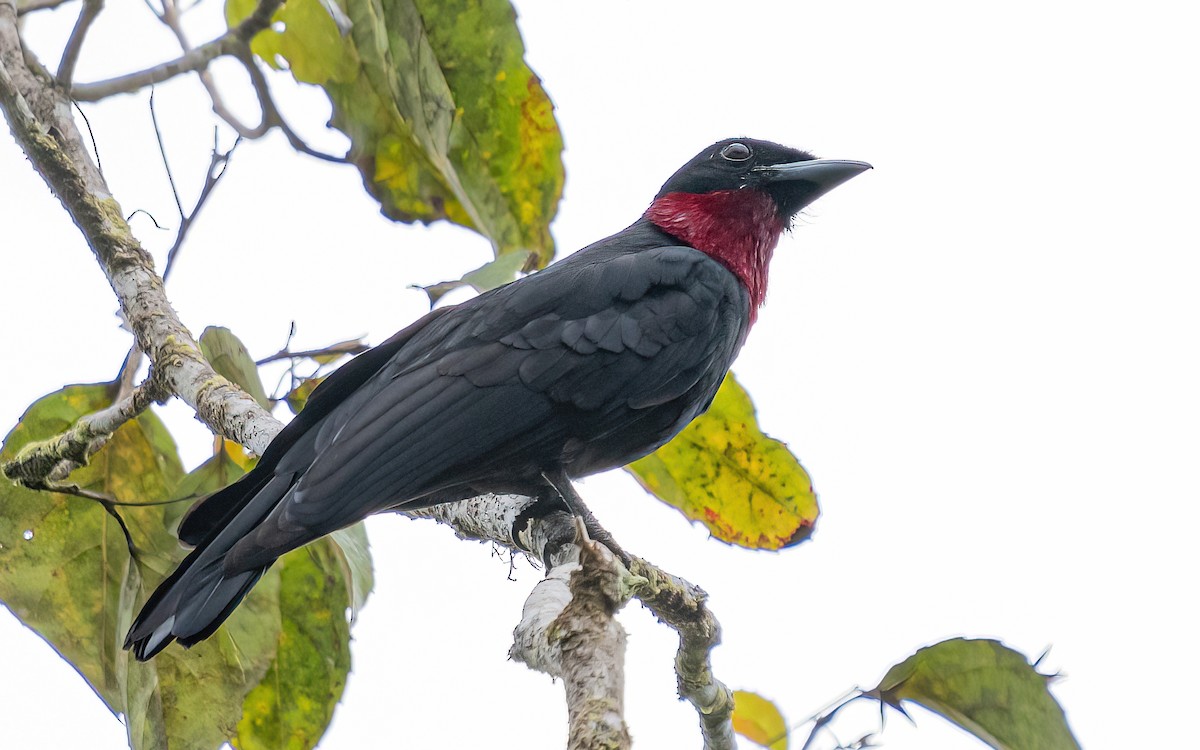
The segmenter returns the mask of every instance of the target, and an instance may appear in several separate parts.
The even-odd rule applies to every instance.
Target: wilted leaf
[[[549,228],[562,190],[561,138],[551,104],[538,79],[523,61],[524,49],[509,0],[346,0],[345,9],[353,27],[345,37],[318,0],[290,0],[274,17],[285,29],[264,31],[253,40],[252,50],[273,65],[284,59],[297,80],[322,85],[334,104],[333,124],[352,140],[348,159],[360,169],[366,186],[390,218],[406,222],[445,219],[476,230],[491,240],[497,256],[513,253],[541,268],[554,254]],[[247,16],[255,5],[254,0],[227,0],[226,14],[231,26]]]
[[[242,342],[228,329],[223,327],[209,326],[203,332],[198,343],[203,354],[216,372],[238,385],[250,395],[262,408],[270,410],[271,404],[258,373],[257,365]]]
[[[324,348],[321,354],[315,354],[310,357],[321,366],[331,364],[346,356],[360,353],[370,348],[364,344],[362,336],[354,339],[342,341]]]
[[[739,690],[734,692],[735,705],[732,720],[734,730],[756,744],[775,750],[788,750],[788,729],[783,716],[774,703],[753,692]]]
[[[877,687],[869,695],[902,711],[901,701],[912,701],[946,718],[993,747],[1003,750],[1071,750],[1079,747],[1068,726],[1063,711],[1047,687],[1052,677],[1038,673],[1023,655],[994,640],[972,640],[956,638],[921,649],[904,661],[891,668]]]
[[[690,518],[704,523],[717,539],[754,549],[777,549],[802,542],[809,537],[819,513],[816,497],[808,474],[784,444],[763,434],[757,426],[754,407],[745,391],[729,373],[707,413],[696,419],[666,446],[627,467],[643,487]]]

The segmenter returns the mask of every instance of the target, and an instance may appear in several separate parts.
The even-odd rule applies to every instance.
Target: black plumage
[[[532,275],[453,307],[438,309],[335,372],[316,389],[303,412],[276,437],[251,473],[199,503],[180,525],[179,537],[196,548],[148,600],[125,640],[139,659],[148,659],[174,639],[188,646],[212,634],[275,559],[288,551],[377,512],[440,503],[488,492],[545,493],[547,471],[578,477],[624,465],[657,449],[707,408],[750,328],[756,303],[725,235],[740,230],[724,199],[720,211],[706,207],[705,196],[718,193],[768,202],[776,222],[766,229],[746,226],[747,254],[769,239],[763,264],[792,213],[823,192],[866,168],[858,162],[821,162],[804,153],[763,142],[741,139],[714,144],[676,174],[658,197],[686,195],[700,202],[681,204],[720,224],[720,231],[690,234],[651,210],[630,227]],[[749,158],[726,158],[732,142],[744,146]]]

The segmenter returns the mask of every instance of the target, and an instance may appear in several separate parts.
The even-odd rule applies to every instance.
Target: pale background
[[[917,647],[954,635],[999,637],[1033,657],[1053,645],[1044,667],[1068,675],[1054,687],[1082,744],[1092,749],[1184,744],[1196,736],[1190,684],[1200,664],[1195,597],[1200,358],[1196,350],[1199,281],[1196,11],[1184,2],[570,3],[533,0],[518,3],[530,61],[555,100],[566,143],[567,188],[554,232],[564,254],[631,223],[672,170],[713,140],[743,133],[877,166],[814,205],[776,252],[769,300],[735,369],[754,397],[765,429],[788,443],[812,473],[825,513],[811,542],[779,554],[745,552],[712,540],[618,472],[583,482],[582,494],[625,547],[707,588],[726,635],[713,660],[721,680],[768,695],[797,723],[855,684],[867,687]],[[191,330],[228,324],[259,357],[277,350],[295,319],[301,348],[361,335],[377,343],[425,310],[423,295],[406,287],[454,277],[488,259],[487,243],[456,228],[411,229],[382,220],[353,170],[294,155],[280,137],[244,145],[188,242],[167,292]],[[322,749],[472,747],[558,749],[566,733],[561,686],[506,660],[513,625],[538,573],[521,563],[510,583],[507,561],[432,524],[387,517],[371,522],[378,586],[354,633],[355,672]],[[115,302],[84,242],[4,131],[0,138],[0,321],[0,431],[8,431],[31,401],[65,383],[111,380],[130,341],[114,319]],[[51,649],[7,614],[0,615],[0,738],[10,748],[123,747],[123,728]],[[674,636],[635,604],[620,616],[629,630],[628,719],[639,748],[698,747],[695,712],[674,700]],[[177,227],[143,94],[88,108],[107,178],[127,212],[140,208]],[[198,81],[187,77],[159,87],[156,98],[185,205],[194,201],[211,146],[211,124]],[[147,16],[141,2],[109,3],[80,62],[79,81],[95,80],[176,55],[170,35],[151,23],[120,40],[122,23]],[[890,748],[976,748],[974,741],[918,709],[916,731],[893,713],[882,738]],[[324,133],[321,96],[279,88],[284,111],[313,144],[337,152],[341,137]],[[77,5],[32,22],[31,37],[53,65]],[[166,410],[189,466],[203,460],[209,439],[178,404]],[[837,724],[844,742],[878,727],[878,714],[865,707]],[[133,227],[161,261],[174,236],[137,217]],[[195,41],[219,33],[219,3],[204,0]]]

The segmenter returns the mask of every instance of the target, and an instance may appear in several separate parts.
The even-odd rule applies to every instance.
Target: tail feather
[[[232,612],[275,560],[269,560],[249,569],[229,569],[225,560],[232,547],[251,532],[286,494],[294,480],[294,475],[268,476],[267,481],[252,481],[244,484],[249,496],[232,498],[229,505],[239,508],[221,528],[213,529],[149,598],[129,630],[124,644],[141,662],[149,659],[175,640],[188,647],[210,636]]]
[[[183,516],[177,532],[179,538],[183,543],[194,546],[200,546],[207,537],[213,536],[236,516],[272,478],[272,473],[268,471],[259,472],[251,472],[232,484],[194,504]]]

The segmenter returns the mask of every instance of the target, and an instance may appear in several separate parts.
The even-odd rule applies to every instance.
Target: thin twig
[[[143,214],[150,219],[153,224],[157,229],[165,231],[167,228],[160,225],[151,213],[143,209],[136,209],[129,214],[129,215],[125,217],[126,223],[130,222],[133,217],[138,214]]]
[[[82,8],[64,50],[58,70],[57,78],[60,84],[69,89],[73,78],[75,68],[86,36],[90,26],[103,8],[103,0],[84,0]]]
[[[154,102],[155,89],[152,85],[149,97],[149,109],[153,126],[161,156],[168,180],[180,217],[184,216],[182,204],[169,162],[161,130],[157,118]]]
[[[164,282],[167,280],[177,258],[188,231],[225,173],[232,155],[242,140],[240,135],[228,150],[222,153],[219,149],[218,138],[218,130],[214,127],[214,143],[206,178],[198,199],[191,212],[185,215],[181,213],[181,223],[175,242],[168,252],[167,260],[162,277]]]
[[[152,86],[149,102],[151,117],[162,161],[180,218],[180,224],[175,241],[168,252],[166,264],[162,276],[164,283],[168,279],[188,231],[224,173],[230,157],[240,142],[240,135],[227,152],[220,152],[218,143],[219,131],[214,127],[214,145],[205,181],[196,204],[190,213],[185,213],[169,162],[161,129],[159,125],[154,104],[154,90]]]
[[[120,93],[131,93],[151,85],[157,84],[184,73],[194,72],[206,68],[215,58],[234,53],[258,33],[270,25],[273,14],[282,4],[283,0],[260,0],[253,13],[238,25],[221,36],[186,53],[180,57],[153,67],[107,80],[92,83],[76,84],[70,89],[72,97],[79,101],[96,101]]]
[[[131,557],[136,557],[138,553],[129,529],[124,520],[117,510],[115,506],[124,504],[105,494],[82,488],[74,484],[62,484],[44,482],[34,485],[26,485],[31,489],[46,491],[74,496],[97,502],[105,511],[109,515],[115,519],[122,532]]]
[[[840,710],[854,701],[868,696],[857,688],[843,695],[829,707],[808,719],[813,722],[813,726],[805,742],[801,747],[801,750],[809,750],[819,731],[827,726],[836,716]]]
[[[259,126],[251,127],[243,123],[227,106],[217,87],[210,71],[206,68],[198,70],[198,75],[209,96],[215,113],[241,136],[248,139],[256,139],[266,134],[271,126],[265,113]],[[162,12],[155,12],[159,20],[171,30],[185,54],[191,52],[193,48],[188,38],[182,22],[182,11],[174,0],[162,0]]]
[[[334,163],[347,163],[346,157],[328,154],[312,148],[297,134],[291,128],[282,116],[273,100],[267,79],[250,50],[248,43],[236,55],[246,69],[258,99],[262,113],[262,125],[268,128],[277,127],[285,136],[294,149],[309,156]]]
[[[117,378],[118,386],[116,401],[120,401],[131,395],[134,389],[134,382],[137,372],[140,367],[143,356],[142,350],[134,342],[123,362]]]
[[[633,593],[657,618],[677,631],[680,641],[675,663],[680,697],[689,701],[697,711],[700,719],[702,737],[706,750],[723,750],[735,747],[731,720],[734,704],[732,691],[713,675],[710,657],[711,651],[720,641],[720,625],[706,605],[707,595],[702,589],[670,574],[639,558],[634,558],[629,568],[631,574],[644,580],[641,585],[634,586]]]
[[[315,358],[332,355],[356,355],[368,350],[370,346],[361,342],[361,340],[356,340],[338,343],[324,348],[292,352],[285,348],[273,354],[256,361],[256,365],[262,365],[272,362],[287,359]]]
[[[92,146],[97,168],[97,169],[103,177],[103,171],[97,145],[92,127],[88,118],[78,102],[72,102],[75,108],[85,123]]]

